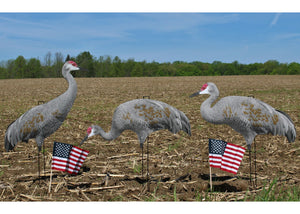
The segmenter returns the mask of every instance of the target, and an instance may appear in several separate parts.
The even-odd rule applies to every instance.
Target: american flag
[[[81,148],[68,144],[58,142],[54,142],[53,150],[52,165],[52,169],[62,171],[66,171],[71,174],[78,174],[79,171],[84,161],[89,153],[89,151],[81,149]]]
[[[210,166],[212,167],[219,168],[222,170],[235,174],[237,173],[239,167],[246,149],[245,148],[231,143],[227,143],[227,142],[221,140],[209,139],[209,158]]]

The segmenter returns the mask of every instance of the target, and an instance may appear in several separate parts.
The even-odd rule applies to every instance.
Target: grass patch
[[[174,150],[175,149],[179,149],[177,148],[181,145],[182,141],[182,138],[178,139],[180,140],[175,141],[175,143],[173,144],[169,144],[168,146],[168,150],[169,152]]]
[[[140,164],[136,165],[135,165],[133,169],[134,173],[141,173],[142,165]]]
[[[266,184],[268,183],[265,183],[262,190],[254,196],[245,197],[245,200],[262,201],[299,201],[300,199],[300,187],[296,185],[292,187],[291,186],[287,187],[282,186],[278,183],[278,179],[277,178],[273,179],[269,185]]]

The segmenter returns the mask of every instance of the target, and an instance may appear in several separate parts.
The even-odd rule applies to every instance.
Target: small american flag
[[[235,174],[237,173],[239,167],[246,149],[243,147],[220,140],[210,139],[209,140],[209,158],[210,166],[212,167],[219,168],[222,170]]]
[[[81,148],[68,144],[56,142],[54,142],[53,150],[52,165],[52,169],[62,171],[66,171],[71,174],[78,174],[79,171],[84,161],[89,153],[89,151],[81,149]]]

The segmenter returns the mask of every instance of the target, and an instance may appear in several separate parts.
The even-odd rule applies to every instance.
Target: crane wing
[[[46,104],[42,104],[34,107],[26,112],[8,126],[5,135],[5,147],[7,151],[12,150],[17,144],[17,143],[21,141],[26,142],[30,139],[39,136],[43,138],[47,137],[59,128],[62,122],[58,120],[55,116],[56,116],[57,112],[48,112],[49,108]]]
[[[142,100],[138,100],[140,104],[135,106],[136,110],[138,110],[138,117],[143,117],[145,120],[153,130],[166,129],[167,129],[173,133],[176,133],[182,130],[191,135],[190,125],[189,120],[185,114],[174,107],[171,106],[163,102],[154,100],[146,99],[140,99]]]
[[[226,123],[242,134],[247,135],[251,130],[257,134],[265,134],[270,133],[276,135],[286,136],[291,143],[295,140],[296,134],[294,125],[290,117],[285,113],[281,111],[275,109],[271,106],[257,99],[249,97],[230,96],[222,99],[222,101],[224,110],[223,115],[227,118]]]

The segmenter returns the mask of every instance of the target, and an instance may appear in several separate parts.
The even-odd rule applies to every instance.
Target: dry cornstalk
[[[69,182],[67,183],[75,186],[86,185],[88,184],[93,185],[100,185],[103,183],[95,182],[90,183],[92,182]],[[60,184],[65,182],[52,182],[51,185],[55,185]]]
[[[178,166],[172,165],[164,165],[160,164],[162,165],[158,165],[158,167],[165,168],[178,168]]]
[[[143,201],[141,198],[133,194],[131,196],[136,199],[140,201]]]
[[[88,201],[92,201],[91,200],[81,189],[80,192]]]
[[[21,196],[28,199],[32,201],[38,201],[40,200],[32,196],[23,194],[20,194],[20,196]]]
[[[6,155],[15,154],[23,153],[26,151],[20,151],[18,152],[2,152],[2,155]]]
[[[296,148],[291,150],[290,151],[285,153],[287,155],[294,152],[298,150],[300,150],[300,148]]]
[[[54,190],[55,193],[59,191],[59,190],[65,183],[66,182],[62,182],[58,183]]]
[[[122,178],[127,177],[129,176],[118,174],[98,174],[95,176],[100,177],[107,177],[105,176],[113,177]]]
[[[103,187],[98,187],[86,189],[81,190],[79,191],[86,192],[90,192],[102,190],[116,189],[124,187],[124,185],[119,185],[115,186]],[[72,192],[76,192],[77,194],[78,190],[66,190]]]
[[[138,153],[131,153],[133,154],[128,154],[116,156],[112,156],[107,158],[108,159],[113,159],[126,157],[131,156],[135,156],[140,154]]]
[[[18,163],[30,163],[35,162],[35,160],[18,160]]]
[[[34,196],[24,194],[20,194],[20,196],[28,199],[32,201],[40,201],[45,198],[41,197],[32,197]],[[48,201],[50,198],[47,198]]]

